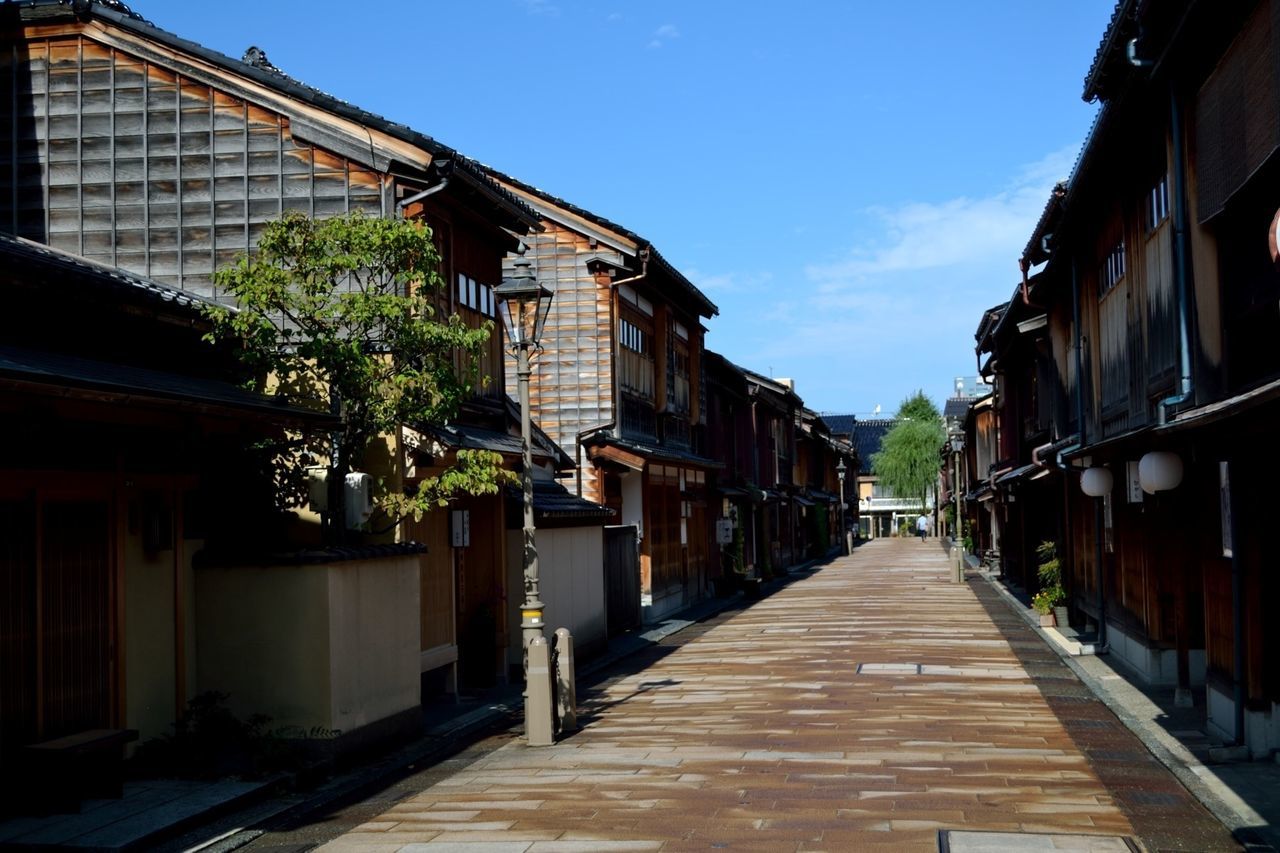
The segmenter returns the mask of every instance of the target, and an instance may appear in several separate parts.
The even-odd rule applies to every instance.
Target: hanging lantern
[[[1080,483],[1082,491],[1090,497],[1101,497],[1111,492],[1113,485],[1113,474],[1109,469],[1099,466],[1087,468],[1082,474]]]
[[[1154,451],[1146,454],[1139,460],[1139,482],[1144,492],[1151,494],[1176,488],[1183,479],[1183,462],[1177,454],[1169,451]]]

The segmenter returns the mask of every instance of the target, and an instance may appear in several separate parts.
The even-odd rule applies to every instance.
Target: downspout
[[[1169,408],[1183,404],[1191,399],[1194,391],[1191,361],[1189,283],[1190,273],[1188,266],[1189,244],[1186,191],[1187,183],[1183,144],[1183,125],[1181,105],[1171,82],[1170,85],[1170,122],[1172,129],[1175,204],[1173,209],[1175,286],[1178,312],[1180,358],[1179,363],[1180,374],[1177,393],[1160,401],[1157,406],[1157,421],[1159,425],[1167,424]]]
[[[1056,454],[1059,467],[1065,467],[1064,458],[1065,454],[1078,450],[1085,446],[1084,389],[1083,359],[1082,355],[1084,338],[1081,328],[1080,284],[1077,264],[1074,256],[1071,261],[1072,319],[1075,335],[1074,340],[1076,384],[1075,395],[1077,428],[1076,433],[1077,439],[1075,443],[1064,448]]]
[[[444,174],[438,183],[396,203],[396,210],[403,217],[407,207],[420,201],[446,188],[449,184],[450,179],[447,175],[446,171],[449,166],[449,161],[438,161],[437,170]]]
[[[613,409],[614,415],[609,421],[594,425],[575,434],[575,453],[577,492],[578,496],[582,497],[582,442],[585,437],[594,433],[615,428],[618,420],[617,413],[620,396],[620,389],[617,370],[618,352],[616,306],[616,290],[620,285],[632,283],[646,278],[650,254],[647,248],[640,251],[641,268],[639,274],[610,282],[609,308],[610,338],[612,342],[610,355],[612,379]]]
[[[1243,606],[1244,590],[1244,569],[1240,552],[1239,526],[1237,522],[1238,509],[1236,479],[1229,474],[1228,497],[1230,508],[1230,530],[1232,547],[1231,568],[1231,580],[1233,623],[1233,717],[1235,737],[1234,745],[1245,745],[1244,721],[1245,693],[1244,681],[1245,671]]]

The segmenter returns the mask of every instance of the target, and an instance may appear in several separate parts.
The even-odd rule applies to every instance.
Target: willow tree
[[[918,500],[922,509],[926,506],[928,495],[937,482],[940,463],[939,453],[947,437],[940,412],[922,391],[917,391],[915,395],[903,401],[897,413],[895,425],[884,435],[879,452],[872,455],[872,470],[878,477],[881,484],[899,498]]]
[[[294,435],[273,454],[274,486],[282,508],[302,502],[307,469],[322,463],[329,468],[330,539],[341,540],[344,526],[341,483],[354,465],[362,465],[375,440],[405,426],[440,424],[453,417],[479,378],[479,358],[493,330],[491,322],[471,329],[457,315],[439,316],[435,296],[445,284],[439,272],[440,257],[429,228],[422,222],[369,217],[357,212],[318,221],[293,213],[267,225],[255,253],[216,273],[215,282],[239,310],[211,309],[212,339],[231,340],[257,381],[258,389],[290,403],[333,413],[341,420],[331,431]],[[444,505],[456,493],[494,494],[505,477],[499,453],[462,450],[453,466],[422,482],[413,493],[381,489],[376,501],[391,522]]]

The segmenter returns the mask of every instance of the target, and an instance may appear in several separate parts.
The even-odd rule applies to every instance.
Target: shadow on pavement
[[[971,579],[968,585],[1010,647],[1043,698],[1097,776],[1149,849],[1237,850],[1243,838],[1234,838],[1088,687],[985,581]]]

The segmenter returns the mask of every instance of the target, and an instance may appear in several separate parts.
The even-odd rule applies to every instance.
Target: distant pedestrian
[[[916,521],[916,528],[922,542],[924,542],[926,538],[928,530],[928,518],[923,514],[921,514]]]

